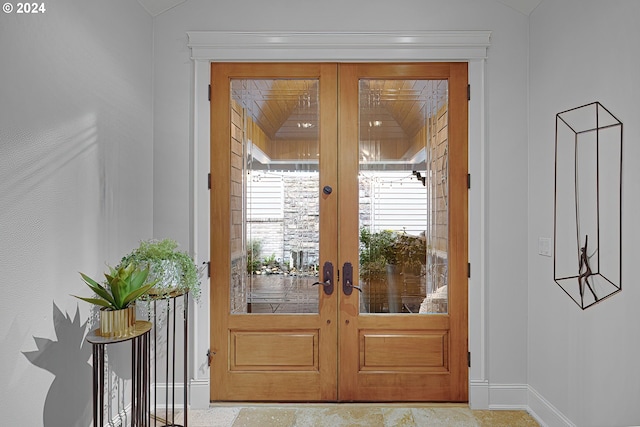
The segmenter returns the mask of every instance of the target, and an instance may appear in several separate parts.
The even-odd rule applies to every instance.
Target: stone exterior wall
[[[307,271],[319,263],[319,180],[317,172],[312,174],[293,174],[284,177],[284,221],[283,256],[285,263],[298,270]]]
[[[261,251],[258,258],[275,257],[285,271],[295,268],[297,271],[310,269],[319,262],[319,186],[317,173],[282,173],[280,181],[274,184],[283,187],[283,199],[266,199],[261,201],[265,210],[269,209],[268,203],[282,203],[284,208],[281,217],[257,218],[250,219],[247,224],[250,239],[259,241],[261,245]],[[253,208],[260,209],[260,205],[255,204]]]

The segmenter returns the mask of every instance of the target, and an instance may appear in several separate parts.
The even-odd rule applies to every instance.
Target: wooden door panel
[[[321,381],[322,375],[317,372],[311,373],[291,372],[284,375],[283,371],[263,371],[256,371],[253,375],[249,375],[245,372],[241,372],[234,376],[230,384],[225,380],[221,380],[214,386],[226,388],[222,398],[217,401],[254,402],[298,402],[321,401],[331,401],[336,399],[331,397],[323,398],[324,394],[330,396],[330,390],[326,390]]]
[[[318,371],[318,354],[319,330],[271,331],[258,330],[246,331],[232,331],[230,333],[231,358],[230,371],[254,371],[258,370],[275,371],[279,370],[294,371]]]
[[[360,330],[360,371],[395,371],[400,372],[410,370],[414,372],[448,372],[448,330],[434,331],[410,331]]]
[[[342,400],[368,402],[386,402],[390,401],[399,402],[443,402],[443,395],[455,395],[456,391],[452,388],[452,377],[449,373],[424,375],[408,372],[394,372],[392,377],[382,378],[379,374],[362,372],[357,375],[357,398]],[[455,399],[451,401],[463,401],[460,399]]]

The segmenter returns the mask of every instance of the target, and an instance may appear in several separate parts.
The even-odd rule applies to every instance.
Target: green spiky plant
[[[155,281],[146,283],[149,273],[149,269],[138,269],[134,263],[131,263],[114,268],[109,266],[110,272],[104,274],[106,281],[104,286],[81,272],[80,274],[85,283],[94,291],[97,297],[91,298],[72,295],[75,297],[92,304],[104,307],[111,310],[118,310],[126,308],[148,293],[151,288],[155,285]]]

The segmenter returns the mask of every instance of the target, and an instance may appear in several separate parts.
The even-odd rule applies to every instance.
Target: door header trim
[[[248,57],[253,61],[302,62],[300,61],[329,62],[380,62],[380,57],[389,62],[398,61],[445,61],[485,59],[490,42],[491,31],[424,31],[402,32],[247,32],[222,31],[188,31],[188,46],[191,50],[191,59],[221,62],[246,61]]]

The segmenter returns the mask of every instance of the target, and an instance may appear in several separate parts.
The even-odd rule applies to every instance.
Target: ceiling
[[[497,0],[497,1],[518,11],[523,14],[528,16],[543,0]]]
[[[174,7],[187,1],[188,0],[138,0],[138,1],[150,15],[154,17],[159,15]],[[543,0],[495,0],[501,3],[512,8],[525,15],[529,15],[541,2]]]
[[[425,125],[427,119],[446,104],[447,94],[447,82],[443,80],[390,80],[362,79],[360,83],[359,118],[361,140],[408,140],[417,134]],[[318,94],[318,80],[283,79],[253,80],[235,79],[231,82],[232,96],[244,109],[270,140],[317,140],[319,127]]]
[[[185,2],[187,0],[137,0],[149,14],[153,17],[157,16],[166,11],[180,4]]]

